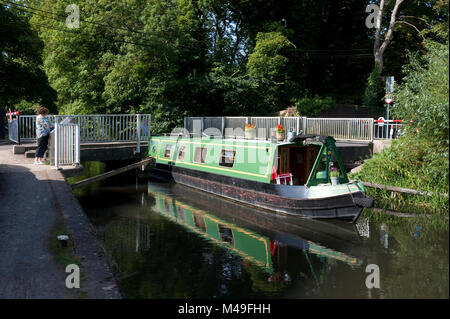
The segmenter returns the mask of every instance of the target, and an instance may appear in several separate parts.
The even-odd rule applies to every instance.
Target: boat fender
[[[353,200],[356,205],[361,207],[368,208],[372,208],[374,205],[374,199],[370,197],[366,197],[362,198],[354,197]]]

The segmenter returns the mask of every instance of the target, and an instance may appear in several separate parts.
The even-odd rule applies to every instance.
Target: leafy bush
[[[424,43],[428,50],[426,55],[411,54],[409,64],[404,67],[405,76],[401,85],[396,90],[396,105],[392,109],[394,116],[404,119],[404,129],[407,133],[401,138],[392,142],[392,146],[366,162],[359,173],[352,175],[364,181],[428,191],[434,193],[433,197],[424,196],[397,194],[397,199],[392,201],[391,192],[368,189],[378,199],[384,199],[390,205],[400,202],[411,204],[412,209],[430,209],[448,214],[449,203],[447,197],[438,194],[449,194],[449,68],[448,64],[449,48],[448,41],[444,44],[429,42]]]
[[[371,73],[368,78],[366,88],[363,97],[363,105],[367,106],[370,108],[372,116],[376,117],[383,113],[383,108],[381,100],[382,90],[381,73],[381,69],[376,65]]]
[[[441,153],[437,149],[435,154],[443,154],[448,162],[449,132],[449,43],[441,44],[429,41],[426,45],[428,49],[428,53],[424,58],[416,54],[410,56],[410,63],[403,68],[406,75],[396,94],[398,101],[393,109],[393,113],[396,117],[414,121],[408,127],[410,133],[416,133],[418,138],[423,139],[433,139],[441,145]]]
[[[316,117],[321,113],[329,109],[334,108],[336,104],[335,100],[331,97],[321,97],[317,95],[312,96],[308,96],[306,93],[302,98],[298,99],[295,103],[295,106],[300,116]]]
[[[417,135],[409,134],[393,141],[391,147],[384,150],[363,164],[362,168],[357,174],[350,174],[351,178],[356,178],[363,181],[381,184],[426,191],[436,194],[432,197],[416,195],[409,195],[397,193],[397,201],[403,207],[398,209],[411,211],[418,210],[422,212],[426,210],[443,212],[448,210],[448,198],[438,195],[444,193],[448,194],[449,190],[448,180],[449,176],[449,162],[442,154],[443,150],[439,150],[439,144],[435,141],[427,139],[418,139]],[[381,208],[383,201],[391,208],[392,200],[390,191],[379,190],[368,188],[369,193],[377,199],[377,206]]]

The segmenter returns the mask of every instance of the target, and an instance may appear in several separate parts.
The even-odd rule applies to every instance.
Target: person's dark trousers
[[[40,157],[41,159],[44,155],[47,148],[49,137],[49,135],[48,135],[38,138],[38,146],[35,152],[35,157]]]

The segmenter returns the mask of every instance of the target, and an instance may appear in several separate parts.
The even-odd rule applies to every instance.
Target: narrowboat
[[[365,187],[359,181],[349,181],[343,164],[336,147],[334,138],[329,136],[307,135],[296,136],[287,141],[246,139],[242,138],[227,138],[211,136],[205,137],[194,137],[186,135],[151,136],[148,146],[148,155],[155,159],[154,171],[179,183],[235,201],[274,212],[308,218],[341,219],[356,221],[364,207],[373,207],[373,198],[367,197]]]

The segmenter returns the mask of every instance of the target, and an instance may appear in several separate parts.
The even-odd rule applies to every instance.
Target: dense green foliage
[[[444,150],[444,153],[435,152],[438,157],[448,160],[449,133],[449,46],[448,41],[444,44],[434,42],[428,42],[427,46],[429,50],[427,55],[421,56],[415,54],[411,56],[411,61],[405,68],[405,78],[396,95],[398,100],[393,110],[394,115],[399,118],[410,119],[414,121],[407,126],[408,132],[417,132],[417,138],[422,139],[433,140],[441,146],[438,148]]]
[[[296,101],[295,102],[295,106],[299,115],[301,116],[316,117],[321,113],[325,111],[333,108],[336,104],[335,100],[331,97],[326,97],[322,98],[316,94],[314,96],[310,96],[306,95]]]
[[[411,55],[409,64],[404,69],[406,75],[403,82],[398,88],[396,94],[396,105],[393,109],[394,115],[406,120],[403,128],[404,134],[402,138],[393,141],[392,146],[365,163],[362,169],[356,176],[363,180],[383,184],[392,185],[427,191],[435,193],[433,197],[416,197],[398,195],[400,201],[420,203],[420,207],[448,213],[448,197],[438,195],[449,193],[449,72],[448,60],[449,52],[448,39],[444,44],[436,42],[427,43],[428,52],[425,56]],[[387,192],[377,191],[378,197],[386,197]]]
[[[383,87],[381,77],[381,71],[377,64],[369,76],[367,81],[367,85],[364,92],[363,99],[363,105],[369,107],[371,111],[372,116],[375,117],[378,115],[383,114],[383,104],[382,100],[383,92]]]
[[[369,193],[377,199],[377,207],[413,212],[428,213],[433,212],[448,213],[448,198],[439,194],[448,194],[449,190],[448,178],[449,174],[448,158],[445,157],[445,151],[439,148],[437,144],[431,140],[425,139],[420,139],[415,136],[408,135],[396,140],[394,140],[391,147],[384,150],[363,164],[362,170],[358,173],[352,176],[364,181],[368,181],[384,185],[389,185],[408,188],[430,192],[434,193],[434,196],[409,195],[400,193],[394,195],[389,191],[380,190],[368,188]]]
[[[27,25],[30,20],[33,37],[32,42],[17,28],[8,33],[9,40],[22,39],[23,49],[35,42],[33,57],[38,61],[25,70],[44,75],[43,79],[27,77],[35,85],[24,94],[15,95],[14,104],[22,101],[21,108],[29,109],[36,103],[43,102],[42,95],[49,97],[45,75],[57,94],[57,105],[59,113],[118,113],[149,112],[153,114],[155,132],[166,130],[181,123],[183,115],[268,115],[290,106],[307,96],[331,97],[338,103],[361,104],[367,78],[373,67],[373,31],[365,26],[365,5],[356,0],[331,1],[327,0],[289,0],[281,2],[274,0],[173,0],[127,1],[85,0],[77,3],[80,8],[80,28],[71,30],[64,24],[68,15],[64,9],[74,1],[28,0],[18,1],[0,0],[2,11],[22,19]],[[400,23],[396,29],[396,35],[387,52],[383,73],[400,77],[400,68],[405,60],[405,50],[417,51],[422,48],[422,39],[412,27]],[[418,16],[418,27],[444,19],[447,13],[435,11],[432,5],[438,0],[428,2],[410,1],[403,6],[401,14],[407,16]],[[40,98],[30,97],[34,91]]]
[[[30,29],[29,20],[29,16],[22,15],[13,10],[8,10],[0,3],[0,107],[15,109],[17,103],[22,102],[24,107],[18,109],[31,108],[32,103],[39,103],[46,106],[56,112],[55,103],[56,92],[49,85],[46,74],[42,69],[42,60],[41,55],[43,44],[39,39],[37,34]]]
[[[2,65],[1,104],[13,103],[23,110],[31,111],[37,102],[52,107],[57,94],[56,105],[59,113],[126,113],[141,112],[152,113],[154,133],[162,132],[182,123],[182,117],[190,115],[268,115],[294,105],[300,105],[300,113],[313,116],[332,102],[358,104],[379,105],[380,74],[373,70],[373,30],[365,27],[366,5],[356,0],[289,0],[281,2],[274,0],[145,0],[131,1],[84,0],[77,3],[80,9],[80,28],[69,29],[65,24],[67,17],[66,6],[74,2],[69,0],[0,0]],[[386,52],[382,75],[393,75],[401,82],[401,68],[406,62],[406,51],[423,53],[423,37],[416,30],[426,29],[428,38],[441,39],[446,29],[442,25],[448,18],[448,1],[435,0],[425,1],[412,0],[402,4],[400,15],[410,22],[396,24],[395,35]],[[374,107],[374,115],[379,115],[383,111]],[[428,27],[438,24],[442,27],[433,30]],[[383,20],[387,21],[390,13],[388,9]],[[315,106],[304,106],[308,102],[314,102]]]

